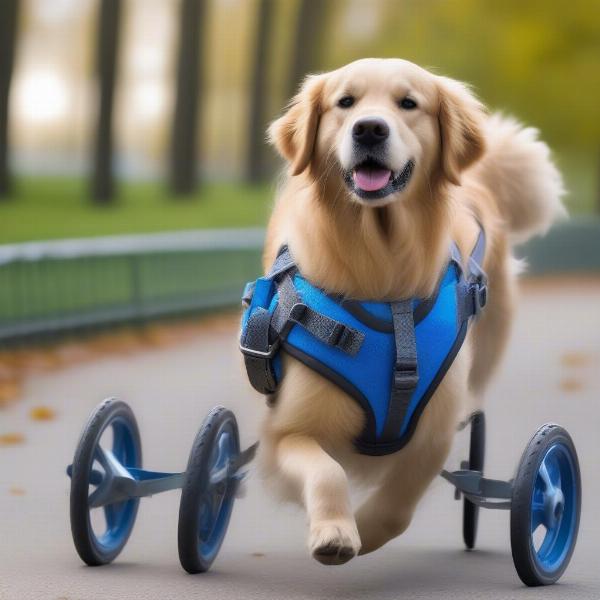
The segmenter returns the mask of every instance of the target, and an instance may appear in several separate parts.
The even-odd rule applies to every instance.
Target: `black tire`
[[[485,452],[485,416],[483,412],[475,412],[471,419],[470,442],[468,469],[483,472],[484,468]],[[463,538],[465,545],[468,550],[472,550],[475,546],[477,534],[479,514],[479,506],[465,498],[463,502]]]
[[[190,454],[181,496],[178,530],[178,549],[181,566],[189,573],[194,574],[207,571],[217,556],[226,533],[235,499],[236,481],[228,479],[220,484],[211,484],[210,473],[218,448],[220,437],[227,432],[227,460],[233,460],[239,453],[239,436],[237,423],[234,414],[223,407],[215,407],[207,416],[196,436]],[[207,527],[206,520],[201,511],[207,503],[208,498],[214,510],[216,504],[216,514]]]
[[[103,544],[93,530],[88,502],[90,479],[97,446],[103,433],[111,424],[120,428],[123,435],[127,436],[123,454],[123,465],[132,467],[141,468],[142,462],[140,434],[135,417],[131,409],[126,403],[113,399],[107,399],[95,408],[85,426],[76,449],[71,470],[70,511],[71,530],[75,547],[82,560],[89,566],[100,566],[111,562],[117,557],[127,542],[133,528],[137,514],[139,499],[134,499],[111,506],[115,510],[120,511],[111,514],[117,515],[118,526],[114,526],[114,534],[110,535],[110,544]]]
[[[574,549],[578,533],[581,505],[581,479],[577,455],[572,439],[565,429],[555,424],[544,424],[532,437],[522,456],[513,485],[513,489],[510,520],[511,546],[514,565],[521,580],[528,586],[536,586],[553,584],[560,578],[568,565]],[[557,447],[562,461],[559,469],[560,485],[554,489],[559,489],[564,504],[558,513],[556,531],[562,532],[557,535],[555,544],[549,546],[558,559],[544,561],[534,546],[533,531],[535,524],[533,515],[534,493],[539,494],[540,478],[542,462],[553,452],[557,452]],[[557,512],[550,505],[550,514]]]

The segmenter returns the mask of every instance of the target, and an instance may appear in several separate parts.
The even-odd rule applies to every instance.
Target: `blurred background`
[[[526,250],[533,272],[586,270],[599,268],[600,160],[600,13],[585,0],[571,0],[567,12],[559,1],[391,0],[1,0],[0,13],[0,342],[19,341],[103,325],[207,309],[237,301],[241,284],[258,272],[261,240],[273,193],[271,182],[279,164],[265,141],[266,124],[280,113],[306,73],[331,69],[364,56],[403,57],[440,73],[471,83],[486,105],[512,113],[542,131],[564,173],[569,191],[567,203],[574,222]]]
[[[403,57],[436,71],[471,83],[487,105],[507,111],[540,128],[564,172],[571,191],[569,206],[574,214],[600,211],[600,12],[584,0],[573,0],[566,12],[563,3],[539,0],[494,2],[454,0],[3,0],[0,15],[0,152],[1,236],[3,242],[56,237],[210,225],[215,217],[201,205],[218,195],[231,224],[263,224],[265,190],[249,192],[245,185],[263,181],[274,173],[272,153],[263,143],[265,124],[278,114],[307,72],[331,69],[358,58],[368,56]],[[35,205],[45,222],[18,223],[19,205]],[[179,196],[198,203],[195,211],[162,203]],[[112,219],[91,210],[93,202],[114,204]],[[80,221],[59,219],[74,210]],[[140,219],[132,219],[133,211],[121,214],[136,205]]]
[[[570,219],[518,251],[530,264],[507,357],[487,398],[492,476],[510,477],[528,437],[543,421],[554,420],[568,427],[579,449],[586,497],[598,496],[600,355],[600,12],[595,0],[169,0],[0,0],[0,515],[0,597],[7,600],[46,597],[125,598],[135,590],[149,598],[197,596],[203,589],[214,598],[322,597],[325,588],[332,598],[397,597],[398,587],[416,596],[506,598],[512,572],[504,513],[482,516],[482,553],[460,553],[460,503],[450,503],[451,490],[443,484],[433,490],[413,528],[383,552],[335,573],[311,566],[304,550],[302,521],[269,501],[259,487],[234,515],[233,537],[217,570],[201,583],[182,577],[176,563],[176,494],[148,502],[121,570],[81,570],[70,540],[66,467],[85,418],[101,398],[115,394],[129,402],[139,418],[149,467],[165,470],[183,468],[197,427],[213,404],[224,403],[238,413],[244,444],[254,441],[261,412],[241,369],[237,346],[238,306],[243,284],[259,274],[261,249],[279,162],[264,141],[266,124],[280,113],[306,73],[331,69],[364,56],[403,57],[439,73],[469,82],[488,106],[511,113],[541,130],[566,178]],[[584,503],[580,541],[562,596],[600,598],[597,553],[600,521],[592,503]]]
[[[535,273],[599,268],[600,158],[600,13],[585,0],[573,0],[565,12],[563,2],[541,0],[493,2],[466,0],[2,0],[0,8],[0,342],[17,341],[113,323],[133,321],[212,308],[236,301],[242,282],[258,272],[262,232],[272,200],[271,182],[279,164],[265,141],[265,127],[283,108],[306,73],[330,69],[364,56],[403,57],[436,71],[471,83],[486,105],[511,113],[541,130],[566,178],[569,193],[567,203],[574,220],[541,243],[534,242],[525,252]]]

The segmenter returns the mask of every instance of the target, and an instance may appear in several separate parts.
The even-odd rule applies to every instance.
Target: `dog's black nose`
[[[389,135],[389,127],[385,120],[375,117],[370,117],[359,120],[353,125],[352,134],[354,141],[365,146],[373,146],[386,140]]]

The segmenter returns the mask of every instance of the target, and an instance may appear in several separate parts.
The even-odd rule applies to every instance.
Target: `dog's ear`
[[[306,78],[299,92],[293,99],[284,115],[272,123],[268,130],[268,138],[278,151],[291,165],[290,171],[292,175],[297,175],[303,172],[309,164],[312,156],[316,139],[321,109],[322,94],[325,80],[324,75],[311,75]]]
[[[444,174],[450,182],[460,186],[460,173],[482,156],[485,149],[485,142],[482,127],[485,112],[483,106],[468,89],[464,84],[444,77],[439,77],[439,111],[438,115],[441,141],[441,166]]]

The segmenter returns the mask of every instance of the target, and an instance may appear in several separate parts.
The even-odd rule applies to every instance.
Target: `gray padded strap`
[[[249,308],[254,292],[256,285],[256,280],[247,284],[244,289],[241,301],[244,308]]]
[[[301,326],[322,342],[353,356],[357,354],[363,342],[365,337],[363,333],[344,324],[315,311],[309,307],[303,304],[296,304],[292,309],[289,320]]]
[[[268,279],[273,279],[285,272],[288,271],[296,266],[294,262],[290,252],[287,246],[282,246],[267,276]]]
[[[272,348],[269,342],[269,330],[271,315],[268,310],[258,307],[253,312],[247,324],[241,343],[246,369],[251,385],[259,392],[265,394],[273,393],[276,388],[276,382],[271,363],[271,355]]]
[[[418,372],[417,353],[412,303],[410,299],[391,303],[396,351],[396,358],[393,376],[392,388],[386,421],[382,437],[382,441],[397,439],[413,393],[419,381]]]
[[[474,316],[478,316],[487,302],[487,276],[482,266],[485,255],[486,241],[485,230],[480,226],[480,230],[476,242],[470,255],[467,260],[466,265],[463,265],[462,257],[458,248],[454,242],[451,246],[451,256],[455,263],[459,265],[463,273],[458,285],[458,303],[459,317],[462,322]]]
[[[474,247],[471,253],[469,263],[474,263],[480,271],[481,271],[485,255],[486,238],[484,229],[480,225],[480,231]]]
[[[271,322],[272,327],[280,336],[285,337],[287,324],[297,324],[301,326],[323,343],[336,348],[351,355],[358,353],[365,337],[363,333],[314,310],[302,302],[296,291],[291,277],[287,275],[278,283],[279,301]]]
[[[301,302],[300,296],[296,292],[292,279],[289,275],[285,275],[277,284],[277,288],[279,296],[277,305],[273,314],[271,325],[277,334],[281,334],[288,322],[290,313],[295,305]]]
[[[467,308],[467,318],[471,316],[478,316],[487,303],[487,276],[482,267],[485,255],[486,241],[485,230],[480,225],[480,231],[474,247],[469,257],[466,276],[470,300],[470,304]]]

